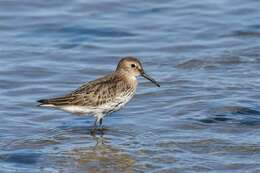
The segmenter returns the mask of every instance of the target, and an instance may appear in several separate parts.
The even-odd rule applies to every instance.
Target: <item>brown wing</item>
[[[40,103],[45,104],[49,104],[57,106],[69,105],[88,106],[96,106],[101,105],[113,100],[116,97],[119,90],[125,90],[129,89],[129,88],[123,80],[123,79],[119,77],[120,76],[113,74],[111,74],[106,76],[82,85],[82,86],[73,92],[63,97],[56,98],[43,100],[39,100]]]

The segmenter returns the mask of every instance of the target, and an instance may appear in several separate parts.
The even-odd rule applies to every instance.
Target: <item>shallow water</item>
[[[10,173],[65,172],[93,173],[98,172],[182,172],[224,172],[242,173],[246,172],[255,173],[260,172],[260,57],[260,2],[255,0],[222,0],[218,1],[208,0],[196,1],[182,0],[145,1],[129,0],[122,2],[112,0],[106,1],[60,0],[54,1],[0,0],[0,94],[1,98],[0,155],[0,172]],[[161,89],[141,78],[137,94],[125,108],[105,118],[104,123],[106,129],[104,135],[91,136],[89,130],[95,120],[90,117],[80,117],[56,110],[38,108],[35,100],[62,95],[76,88],[81,84],[112,71],[121,57],[128,55],[139,56],[147,72],[161,83]]]

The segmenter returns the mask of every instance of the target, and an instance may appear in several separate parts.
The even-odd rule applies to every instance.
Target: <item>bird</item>
[[[137,78],[139,75],[149,80],[154,84],[160,88],[160,84],[147,74],[145,72],[140,61],[134,57],[129,56],[121,59],[118,64],[115,70],[109,74],[95,80],[85,83],[75,90],[63,96],[54,98],[38,100],[39,106],[44,107],[56,108],[64,111],[76,114],[85,115],[93,115],[96,119],[94,123],[93,130],[97,129],[97,125],[102,128],[103,117],[113,112],[120,110],[124,105],[130,101],[135,94],[138,83]]]

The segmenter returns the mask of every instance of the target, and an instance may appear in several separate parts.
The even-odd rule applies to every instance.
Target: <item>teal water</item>
[[[253,0],[222,0],[218,1],[208,0],[195,1],[181,0],[146,1],[128,0],[124,1],[106,0],[97,1],[67,0],[46,1],[36,0],[0,0],[0,115],[1,119],[0,134],[0,173],[43,173],[146,172],[170,172],[191,173],[195,172],[224,173],[256,173],[260,172],[260,39],[260,2]],[[105,118],[104,123],[106,130],[104,135],[90,136],[89,129],[95,120],[90,117],[80,117],[56,110],[38,108],[36,100],[65,94],[87,81],[92,80],[114,70],[119,59],[128,55],[137,56],[141,60],[146,71],[161,83],[160,88],[141,78],[136,96],[124,109]]]

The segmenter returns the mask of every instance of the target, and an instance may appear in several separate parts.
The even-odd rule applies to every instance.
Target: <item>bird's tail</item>
[[[69,96],[65,96],[63,97],[55,98],[47,99],[43,99],[36,101],[40,103],[39,106],[48,107],[53,107],[66,105],[74,98]]]
[[[36,101],[40,103],[38,106],[47,107],[55,106],[53,104],[49,103],[49,99],[43,99]]]

